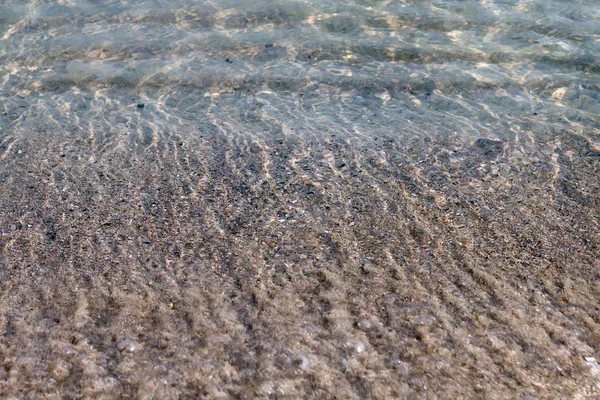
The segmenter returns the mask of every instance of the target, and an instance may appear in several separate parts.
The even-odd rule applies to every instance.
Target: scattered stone
[[[292,365],[301,370],[306,370],[309,364],[309,361],[307,357],[302,354],[296,354],[290,360]]]
[[[563,87],[557,89],[552,93],[552,97],[558,100],[562,100],[568,89],[569,88]]]
[[[392,358],[394,359],[390,360],[391,367],[395,369],[400,375],[409,375],[412,368],[412,367],[411,363],[401,360],[397,358]]]
[[[274,47],[274,44],[272,43],[267,43],[266,45],[265,43],[265,48],[270,48]]]
[[[52,376],[56,381],[61,382],[65,380],[69,377],[70,373],[70,367],[68,363],[66,361],[62,360],[58,360],[53,366],[50,372]]]
[[[370,321],[367,319],[360,319],[356,324],[357,327],[362,330],[366,330],[364,331],[371,329],[372,325]]]
[[[140,344],[133,340],[129,339],[125,339],[118,343],[117,347],[120,352],[124,352],[133,353],[140,349]]]
[[[154,370],[158,372],[163,374],[167,374],[169,372],[169,368],[166,365],[162,364],[157,364],[159,365],[154,366]]]
[[[137,103],[137,108],[139,109],[143,109],[145,106],[145,104],[143,103],[139,103],[138,105]]]
[[[495,156],[499,154],[503,151],[503,142],[499,140],[496,140],[484,138],[479,138],[475,140],[474,145],[475,149],[481,153],[486,156]]]
[[[350,339],[346,341],[346,347],[352,350],[357,353],[361,353],[365,351],[366,347],[365,343],[358,339]]]

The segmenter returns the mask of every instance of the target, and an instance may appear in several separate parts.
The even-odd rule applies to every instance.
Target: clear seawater
[[[165,134],[187,124],[207,124],[212,129],[233,129],[232,133],[319,136],[327,129],[358,137],[373,135],[374,131],[394,129],[418,136],[420,130],[431,134],[485,136],[508,139],[549,128],[597,129],[600,104],[598,100],[600,63],[600,8],[597,1],[506,0],[502,1],[152,1],[3,1],[0,6],[0,126],[5,132],[28,119],[43,119],[55,124],[68,119],[83,129],[136,130],[148,140],[161,140]]]

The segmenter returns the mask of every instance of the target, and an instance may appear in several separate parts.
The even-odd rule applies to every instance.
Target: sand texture
[[[519,399],[600,399],[600,10],[597,0],[464,1],[460,0],[0,0],[0,399],[342,399]]]
[[[525,156],[514,143],[491,140],[428,139],[392,134],[362,141],[328,135],[315,142],[296,136],[276,138],[208,133],[166,138],[147,146],[142,138],[128,137],[130,148],[114,145],[74,128],[37,127],[15,133],[0,162],[0,360],[0,393],[5,398],[338,398],[520,398],[595,398],[600,395],[599,337],[599,158],[584,138],[564,131],[560,149],[538,145],[534,156]]]

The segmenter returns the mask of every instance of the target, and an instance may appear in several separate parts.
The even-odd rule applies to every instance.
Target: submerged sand
[[[321,138],[300,134],[264,135],[211,131],[202,126],[189,126],[189,132],[153,140],[131,134],[120,138],[67,126],[25,124],[2,139],[0,172],[0,396],[4,398],[112,398],[173,399],[212,398],[418,399],[597,398],[600,394],[599,186],[600,166],[598,152],[587,137],[572,131],[552,132],[553,142],[544,143],[542,132],[532,141],[462,136],[401,135],[393,131],[364,138],[322,132]]]
[[[600,9],[596,0],[556,1],[194,0],[2,0],[0,6],[0,399],[600,399],[600,57]]]

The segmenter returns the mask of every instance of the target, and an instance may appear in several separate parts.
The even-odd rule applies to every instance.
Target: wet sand
[[[408,398],[522,398],[597,398],[600,394],[599,227],[600,159],[590,140],[572,131],[553,132],[553,143],[544,143],[542,134],[530,142],[461,135],[404,135],[391,131],[366,138],[330,132],[317,139],[304,134],[251,135],[241,131],[225,133],[201,125],[189,126],[189,132],[148,141],[143,135],[90,132],[74,126],[23,124],[3,139],[0,156],[0,393],[3,398],[140,398],[145,399],[224,398]]]
[[[600,399],[600,47],[600,15],[597,1],[438,1],[142,0],[4,0],[0,6],[0,399]]]

